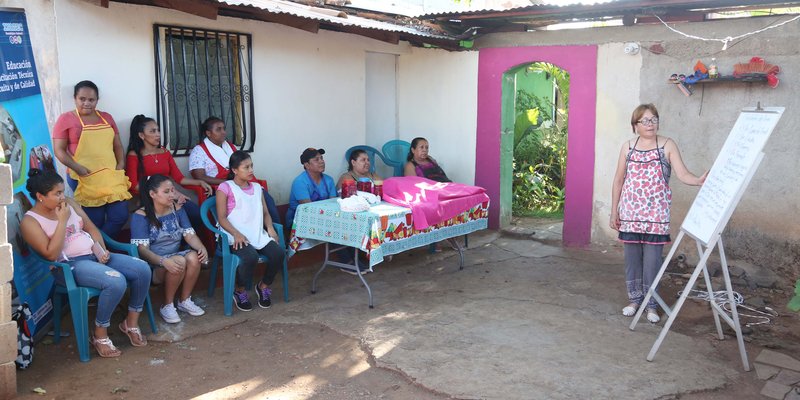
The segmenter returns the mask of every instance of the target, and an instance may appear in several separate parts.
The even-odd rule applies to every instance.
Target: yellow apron
[[[117,163],[113,149],[115,132],[108,122],[97,112],[98,117],[103,121],[97,124],[85,125],[76,109],[76,114],[81,122],[82,132],[73,159],[90,170],[90,174],[82,178],[73,171],[69,172],[71,177],[79,182],[74,195],[75,200],[83,206],[95,207],[118,201],[127,200],[132,197],[128,190],[131,185],[123,170],[116,170]]]

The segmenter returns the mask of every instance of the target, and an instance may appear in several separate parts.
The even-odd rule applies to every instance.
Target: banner
[[[28,251],[19,231],[19,224],[24,215],[32,206],[25,185],[29,168],[56,170],[30,38],[25,15],[22,11],[0,11],[0,26],[2,30],[0,37],[0,146],[2,150],[0,161],[11,166],[14,191],[14,203],[7,208],[8,239],[14,249],[14,274],[13,287],[20,303],[28,303],[33,315],[28,321],[33,334],[46,324],[52,316],[51,295],[54,281],[47,265],[26,260]]]

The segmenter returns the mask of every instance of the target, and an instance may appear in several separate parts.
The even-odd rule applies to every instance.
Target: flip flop
[[[108,337],[102,338],[96,338],[92,336],[90,339],[90,344],[92,344],[100,357],[105,358],[112,358],[119,357],[122,353],[119,349],[115,347],[112,341]],[[103,346],[101,351],[101,346]]]
[[[123,320],[123,322],[119,324],[119,328],[124,334],[128,336],[132,346],[137,347],[142,347],[147,345],[147,340],[142,334],[141,330],[137,327],[131,328],[127,326],[127,321]]]

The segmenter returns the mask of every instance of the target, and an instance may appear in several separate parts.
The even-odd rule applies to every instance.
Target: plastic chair
[[[396,139],[387,142],[382,146],[383,159],[386,164],[394,169],[394,176],[403,176],[404,172],[404,167],[407,161],[406,159],[411,145],[410,143],[403,140]]]
[[[213,297],[215,289],[218,265],[222,265],[224,302],[224,314],[231,317],[233,309],[233,295],[235,282],[236,270],[240,262],[240,258],[231,252],[228,236],[220,229],[216,225],[217,218],[216,203],[216,196],[211,196],[201,205],[201,217],[206,227],[216,235],[217,239],[217,243],[214,258],[218,260],[217,265],[210,267],[210,276],[208,292],[208,297]],[[284,301],[289,302],[288,275],[288,255],[284,259],[282,275],[282,280],[284,292]],[[283,230],[283,225],[276,223],[272,224],[279,237],[279,244],[282,248],[286,248]],[[258,263],[265,262],[266,258],[259,255]],[[211,221],[209,218],[209,212],[215,220]],[[246,288],[252,286],[252,282],[248,282]]]
[[[377,149],[370,146],[364,145],[357,145],[359,146],[354,146],[348,149],[345,154],[345,160],[349,168],[349,159],[352,152],[356,150],[364,150],[367,154],[369,158],[370,162],[370,174],[375,172],[376,165],[375,161],[377,155],[385,164],[389,165],[386,160],[383,154]]]
[[[29,247],[31,257],[38,262],[55,266],[63,270],[66,286],[56,284],[54,292],[54,312],[53,316],[54,332],[54,343],[58,343],[61,338],[61,311],[63,307],[63,297],[67,296],[72,317],[75,336],[81,363],[90,361],[89,335],[88,302],[93,297],[99,296],[100,290],[95,288],[78,286],[75,281],[70,265],[65,263],[47,260],[34,251]],[[114,250],[125,253],[138,259],[138,250],[136,246],[122,243],[112,240],[103,232],[104,241],[109,250]],[[149,292],[145,298],[144,306],[153,334],[158,332],[153,312]]]

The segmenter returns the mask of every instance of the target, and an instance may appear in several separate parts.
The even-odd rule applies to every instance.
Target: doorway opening
[[[513,141],[510,157],[503,157],[503,164],[511,163],[512,220],[511,224],[521,228],[528,228],[541,233],[542,239],[560,239],[563,226],[567,156],[568,109],[569,99],[569,73],[555,64],[544,62],[535,62],[513,69],[506,74],[513,74],[514,83],[514,98]]]
[[[512,211],[513,137],[515,82],[513,74],[534,62],[547,62],[569,72],[570,83],[568,92],[569,119],[567,145],[568,161],[566,167],[564,197],[564,215],[562,235],[562,243],[571,246],[586,246],[591,241],[594,169],[597,60],[597,46],[533,46],[527,47],[482,48],[479,55],[477,148],[476,155],[476,185],[486,188],[493,205],[489,211],[489,227],[495,229],[507,226],[511,221]]]

